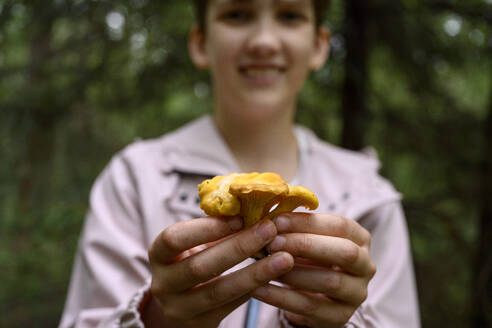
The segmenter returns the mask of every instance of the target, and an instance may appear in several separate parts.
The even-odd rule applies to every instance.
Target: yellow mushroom
[[[237,197],[241,203],[240,216],[243,218],[245,227],[252,226],[268,214],[273,205],[279,202],[283,196],[287,195],[289,190],[289,186],[277,173],[264,173],[260,174],[254,173],[253,175],[247,176],[242,176],[234,180],[229,189],[229,193]]]
[[[305,187],[299,186],[292,187],[283,180],[280,175],[271,172],[261,173],[254,172],[252,173],[234,173],[224,176],[218,176],[204,181],[198,185],[200,204],[201,209],[208,215],[227,216],[240,215],[243,219],[245,228],[253,225],[263,218],[271,219],[280,214],[293,211],[300,205],[314,211],[318,206],[318,200],[315,194]],[[268,255],[265,248],[253,255],[254,258],[259,259]],[[278,205],[273,210],[274,205]]]
[[[289,184],[289,190],[288,194],[284,197],[282,199],[276,208],[270,212],[264,217],[267,219],[271,219],[283,213],[291,212],[297,208],[302,206],[310,210],[316,209],[319,205],[318,199],[314,193],[310,190],[302,186],[298,186],[292,187]]]
[[[232,216],[240,214],[241,203],[236,197],[229,193],[229,187],[233,180],[243,174],[233,173],[226,176],[217,176],[211,179],[204,180],[203,182],[198,185],[198,193],[200,200],[200,207],[207,215],[222,216]]]
[[[283,180],[280,175],[271,172],[261,173],[254,172],[252,173],[234,173],[224,176],[218,176],[204,181],[198,185],[199,196],[201,201],[200,206],[207,215],[220,215],[227,216],[240,215],[243,219],[246,227],[253,225],[263,218],[271,219],[280,214],[293,211],[300,205],[314,211],[318,206],[318,200],[315,194],[305,187],[299,186],[292,187]],[[274,205],[278,206],[271,211]]]

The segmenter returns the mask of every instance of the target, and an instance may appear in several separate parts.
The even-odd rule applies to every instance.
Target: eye
[[[238,9],[235,9],[227,11],[221,15],[223,20],[231,22],[236,22],[236,23],[249,21],[252,17],[252,13],[246,10]]]
[[[278,15],[279,19],[284,22],[289,24],[293,24],[301,22],[305,20],[305,15],[302,13],[298,11],[290,10],[283,10],[285,11],[281,11]]]

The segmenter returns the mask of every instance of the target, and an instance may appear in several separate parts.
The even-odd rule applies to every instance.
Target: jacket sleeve
[[[359,223],[371,232],[372,239],[370,252],[378,270],[368,286],[368,297],[352,317],[346,327],[365,328],[420,328],[420,320],[416,287],[408,232],[404,215],[400,202],[392,202],[376,209],[361,219]]]
[[[64,311],[59,327],[97,327],[102,321],[106,322],[108,327],[120,322],[121,316],[128,320],[122,321],[140,321],[136,303],[146,287],[150,274],[147,256],[147,250],[143,241],[141,215],[138,203],[138,195],[135,180],[129,165],[121,155],[116,155],[96,181],[90,194],[90,206],[79,243]]]

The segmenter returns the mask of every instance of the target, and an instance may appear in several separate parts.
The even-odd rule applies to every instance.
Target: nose
[[[267,57],[272,55],[279,51],[281,43],[280,40],[279,32],[272,19],[268,17],[263,17],[258,19],[256,23],[252,27],[250,36],[248,42],[248,51],[253,55],[261,57]]]

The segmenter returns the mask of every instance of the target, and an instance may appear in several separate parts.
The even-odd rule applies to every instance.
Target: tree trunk
[[[492,254],[491,250],[492,234],[492,91],[489,103],[488,114],[484,128],[484,141],[483,159],[481,167],[481,192],[480,217],[478,225],[478,237],[475,269],[473,274],[475,274],[472,289],[472,327],[492,327]]]
[[[341,145],[346,148],[356,150],[363,148],[365,144],[365,134],[367,126],[367,107],[366,102],[368,49],[368,16],[369,0],[362,1],[358,0],[345,0],[346,11],[344,31],[344,36],[346,43],[345,78],[343,89],[342,110],[343,127]]]
[[[22,108],[30,122],[27,134],[26,147],[19,166],[19,185],[18,194],[20,211],[28,211],[32,201],[35,197],[38,205],[43,202],[44,193],[35,193],[35,188],[41,185],[41,179],[46,177],[47,171],[52,157],[56,116],[56,96],[52,94],[46,88],[46,81],[50,78],[46,72],[46,68],[51,58],[52,50],[52,28],[56,16],[50,6],[42,1],[33,7],[32,34],[29,42],[30,50],[29,78],[27,92],[24,96],[27,100],[28,107]]]

